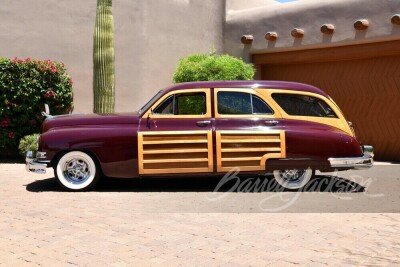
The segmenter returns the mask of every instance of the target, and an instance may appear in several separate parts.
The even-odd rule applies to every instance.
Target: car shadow
[[[251,193],[274,192],[291,191],[281,188],[275,181],[273,177],[260,176],[255,178],[249,177],[242,177],[224,181],[223,178],[210,177],[194,178],[157,178],[135,179],[117,179],[105,178],[91,191],[98,192],[216,192]],[[359,193],[365,191],[365,187],[353,181],[341,177],[322,175],[314,177],[304,188],[296,191],[309,192],[346,193]],[[63,191],[59,186],[55,178],[48,178],[50,179],[38,180],[26,185],[26,190],[32,192],[59,192]]]

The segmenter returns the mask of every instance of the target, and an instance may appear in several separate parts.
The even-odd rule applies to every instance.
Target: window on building
[[[236,115],[259,114],[273,114],[272,109],[261,99],[253,94],[241,92],[218,92],[217,96],[218,106],[218,113],[228,115]]]
[[[337,118],[337,115],[335,113],[326,102],[318,98],[310,96],[305,95],[293,94],[279,93],[275,93],[271,96],[288,115],[298,116],[302,116],[323,117]]]

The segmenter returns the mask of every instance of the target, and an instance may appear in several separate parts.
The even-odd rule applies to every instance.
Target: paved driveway
[[[368,171],[338,173],[336,177],[319,175],[304,192],[281,192],[269,178],[265,180],[258,177],[244,177],[239,180],[232,174],[222,186],[219,180],[203,178],[180,180],[155,179],[151,180],[113,180],[101,185],[94,192],[70,193],[59,191],[52,172],[45,175],[26,174],[22,164],[0,164],[0,265],[10,266],[25,265],[62,265],[97,266],[101,265],[124,266],[177,266],[260,266],[281,264],[290,265],[304,264],[319,266],[324,264],[335,265],[355,264],[360,265],[374,264],[400,266],[400,240],[400,180],[400,165],[377,166]]]

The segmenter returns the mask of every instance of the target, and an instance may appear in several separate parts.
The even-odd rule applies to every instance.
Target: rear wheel
[[[300,170],[297,169],[287,170],[274,170],[273,172],[275,180],[284,188],[293,190],[295,189],[299,189],[305,186],[310,180],[314,175],[315,171],[310,168],[306,169]]]
[[[96,167],[96,165],[92,157],[85,153],[80,151],[71,151],[62,156],[58,161],[55,168],[55,175],[60,186],[65,189],[69,191],[84,191],[88,190],[92,188],[96,185],[99,180],[100,176],[99,172]]]

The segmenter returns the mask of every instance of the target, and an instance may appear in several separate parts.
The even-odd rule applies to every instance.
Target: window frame
[[[269,103],[269,101],[255,90],[251,88],[215,88],[214,91],[214,106],[215,118],[276,118],[278,114],[275,109],[274,106]],[[220,92],[232,92],[245,93],[256,97],[263,101],[270,108],[273,113],[271,114],[263,114],[259,113],[247,114],[220,114],[218,111],[218,93]],[[253,97],[250,98],[251,106],[253,102]],[[253,111],[253,107],[252,105],[252,109]]]
[[[162,96],[143,114],[142,118],[149,116],[152,118],[211,118],[211,104],[210,89],[206,88],[201,88],[203,89],[186,89],[174,90],[167,93]],[[161,104],[167,100],[170,96],[178,94],[192,94],[195,93],[204,93],[206,98],[206,113],[204,114],[192,115],[185,115],[163,114],[159,114],[153,113],[154,108],[155,109]]]
[[[341,112],[337,112],[337,108],[330,103],[332,103],[331,101],[327,101],[327,99],[320,97],[314,94],[311,94],[307,92],[301,93],[303,92],[293,91],[286,91],[282,92],[282,90],[278,91],[272,91],[270,95],[272,100],[274,101],[281,111],[284,114],[289,117],[298,119],[303,118],[325,119],[340,119],[342,118],[342,114]],[[334,113],[335,117],[322,116],[300,115],[293,114],[288,114],[282,107],[274,98],[272,95],[277,94],[284,95],[282,94],[289,95],[304,96],[308,97],[312,97],[324,102],[332,111]]]

